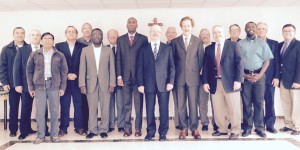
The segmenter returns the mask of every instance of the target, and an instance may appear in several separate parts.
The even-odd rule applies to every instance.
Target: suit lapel
[[[229,49],[228,46],[229,46],[227,40],[225,40],[224,45],[222,50],[221,59],[220,61],[222,62],[224,58],[224,54],[225,56],[227,52],[225,51]]]
[[[293,39],[287,48],[283,56],[283,58],[289,53],[290,53],[293,48],[295,45],[295,39]],[[281,49],[280,48],[280,50],[281,50]]]
[[[92,44],[90,47],[89,45],[89,49],[86,51],[91,54],[87,55],[90,56],[91,56],[91,60],[94,65],[94,68],[98,69],[97,68],[96,61],[94,52],[94,48]]]
[[[211,54],[213,58],[214,61],[213,61],[215,65],[216,66],[217,66],[216,63],[217,65],[216,60],[215,49],[216,43],[214,43],[212,44],[212,48],[210,51],[208,48],[208,50]]]
[[[186,51],[186,50],[183,40],[183,35],[181,35],[178,39],[177,38],[178,42],[185,51]]]
[[[157,55],[156,62],[159,58],[161,54],[162,56],[163,51],[165,48],[165,47],[162,43],[161,41],[160,44],[159,50]],[[154,57],[153,56],[153,58],[154,58]]]
[[[72,57],[71,54],[69,47],[67,42],[66,42],[62,45],[64,46],[63,50],[64,48],[67,52],[68,56]],[[75,47],[74,48],[75,50]]]
[[[137,32],[134,37],[132,46],[134,46],[137,42],[139,40],[140,36]]]

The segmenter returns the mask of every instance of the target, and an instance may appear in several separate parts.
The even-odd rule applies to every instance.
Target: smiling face
[[[282,34],[286,42],[287,41],[292,41],[290,40],[294,39],[295,35],[295,31],[296,32],[294,28],[291,26],[287,26],[289,27],[284,27],[282,30]]]
[[[265,39],[266,37],[266,36],[268,29],[266,24],[260,23],[257,25],[257,36],[262,39]]]
[[[240,27],[238,26],[231,26],[230,29],[229,33],[230,31],[230,37],[234,39],[236,38],[240,38],[239,37],[241,33]]]
[[[220,42],[224,40],[225,39],[224,28],[220,26],[215,26],[213,29],[212,33],[213,35],[214,40],[219,43]]]
[[[150,27],[149,36],[150,34],[150,41],[155,42],[159,41],[161,36],[161,27],[157,25],[154,25]]]
[[[76,28],[72,26],[70,26],[66,29],[65,34],[65,36],[67,40],[76,40],[78,36],[78,33]]]
[[[25,32],[23,28],[18,28],[16,29],[15,29],[13,33],[13,37],[15,42],[23,42],[25,37]]]
[[[192,22],[192,21],[188,19],[185,19],[187,20],[183,20],[181,23],[181,26],[182,32],[184,36],[189,36],[192,32],[192,27],[193,29]]]
[[[203,43],[207,44],[210,43],[210,35],[209,30],[206,29],[202,29],[200,32],[199,37],[203,42]]]
[[[49,34],[45,35],[42,39],[42,44],[44,49],[48,49],[52,48],[53,44],[54,44],[54,40],[52,36]]]
[[[170,41],[175,38],[177,37],[177,35],[176,28],[174,27],[168,27],[167,31],[166,32],[166,37],[168,41]]]
[[[92,31],[92,41],[94,45],[101,45],[102,44],[103,36],[103,32],[100,30],[96,30],[98,29]]]
[[[247,23],[245,27],[245,31],[247,35],[247,37],[252,37],[256,35],[256,24],[251,22]]]

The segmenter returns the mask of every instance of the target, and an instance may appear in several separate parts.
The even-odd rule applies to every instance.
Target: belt
[[[52,77],[45,77],[45,81],[47,81],[52,80]]]
[[[246,70],[245,68],[244,72],[246,74],[251,74],[251,75],[260,73],[261,69],[262,68],[260,68],[256,70],[253,70],[249,71],[251,70]]]

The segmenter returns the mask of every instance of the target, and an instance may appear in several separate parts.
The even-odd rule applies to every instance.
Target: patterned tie
[[[155,61],[156,60],[158,52],[157,47],[157,43],[154,43],[154,52],[153,50],[154,56]]]
[[[133,44],[134,36],[130,36],[130,44],[132,47]]]
[[[281,57],[283,57],[285,52],[286,52],[287,46],[288,48],[288,43],[286,42],[285,41],[281,51]]]
[[[221,50],[221,45],[219,44],[217,44],[217,49],[216,58],[217,72],[217,76],[220,77],[221,76],[220,69],[220,62],[221,56],[221,52],[220,48]]]
[[[189,44],[188,41],[188,38],[185,38],[184,43],[186,50],[186,52]]]

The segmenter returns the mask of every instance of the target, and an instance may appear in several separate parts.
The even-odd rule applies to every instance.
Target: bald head
[[[136,18],[132,17],[130,17],[129,19],[128,17],[127,23],[127,27],[128,31],[130,34],[134,34],[135,33],[138,26]]]

